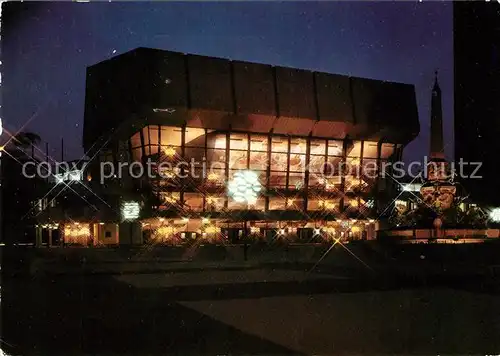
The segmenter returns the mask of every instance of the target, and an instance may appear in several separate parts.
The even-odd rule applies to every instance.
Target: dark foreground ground
[[[4,274],[2,286],[2,349],[9,354],[31,355],[120,354],[178,354],[182,355],[217,354],[426,354],[498,354],[500,350],[500,290],[497,277],[481,273],[464,274],[458,267],[454,273],[414,273],[424,265],[410,264],[415,268],[396,272],[393,265],[383,267],[383,258],[377,261],[379,268],[368,268],[352,257],[354,268],[343,268],[333,263],[321,263],[315,267],[311,262],[277,263],[232,263],[221,261],[216,265],[198,261],[157,263],[154,270],[121,266],[126,273],[80,270],[81,273],[53,273],[31,273]],[[332,258],[343,256],[351,254],[341,250],[333,253]],[[371,267],[377,262],[364,257]]]

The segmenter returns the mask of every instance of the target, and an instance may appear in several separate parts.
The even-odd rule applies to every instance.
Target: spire
[[[431,158],[440,159],[444,159],[443,131],[442,116],[441,90],[438,83],[438,73],[436,69],[435,74],[435,78],[434,85],[432,90],[431,107],[431,131],[430,154]]]
[[[441,90],[438,83],[438,72],[437,70],[433,73],[435,73],[435,79],[433,89],[433,93],[436,92],[434,93],[439,93],[440,95],[441,91]]]

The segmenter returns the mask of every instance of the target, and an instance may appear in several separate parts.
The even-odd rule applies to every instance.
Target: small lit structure
[[[490,219],[494,222],[500,222],[500,208],[495,208],[491,210],[489,214]]]
[[[123,202],[121,209],[122,219],[125,221],[132,221],[138,219],[140,214],[140,205],[139,203],[134,201],[129,201],[131,202]]]

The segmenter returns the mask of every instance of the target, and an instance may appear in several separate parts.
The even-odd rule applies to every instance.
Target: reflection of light
[[[279,235],[285,235],[285,230],[283,229],[279,229],[278,232]]]
[[[212,172],[207,175],[207,180],[212,181],[217,181],[219,179],[219,175],[213,172]]]
[[[75,170],[67,172],[53,175],[57,184],[61,183],[65,181],[81,181],[83,175],[81,170]]]
[[[132,202],[123,202],[121,211],[123,220],[134,220],[138,218],[140,213],[140,206],[138,202],[130,201]]]
[[[226,138],[217,138],[215,141],[215,148],[224,149],[226,148]]]
[[[376,220],[372,219],[367,220],[371,223],[376,222],[374,221]]]
[[[208,224],[209,223],[209,219],[207,218],[202,218],[202,223],[204,224]]]
[[[175,155],[176,153],[175,149],[169,146],[163,149],[163,152],[166,156],[171,157]]]
[[[74,243],[83,244],[87,243],[90,237],[90,230],[88,226],[82,226],[78,223],[73,223],[75,224],[66,225],[64,229],[64,241],[67,243]]]
[[[189,222],[189,218],[185,217],[184,218],[183,216],[182,221],[186,223]]]
[[[494,208],[490,213],[489,215],[491,220],[495,222],[500,222],[500,208]]]
[[[177,201],[174,196],[170,194],[165,194],[167,195],[163,195],[164,201],[167,203],[176,203]]]
[[[286,203],[287,206],[290,207],[294,205],[294,199],[288,199]]]
[[[211,234],[215,234],[220,233],[221,229],[220,228],[213,225],[211,225],[206,227],[205,232]]]
[[[256,234],[260,233],[260,228],[256,227],[251,227],[250,230],[252,234]]]
[[[153,238],[155,239],[159,239],[163,240],[163,239],[171,237],[177,232],[176,228],[175,228],[171,226],[162,226],[157,229],[153,231]]]

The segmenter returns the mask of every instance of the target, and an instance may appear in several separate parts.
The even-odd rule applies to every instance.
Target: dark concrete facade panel
[[[357,125],[364,125],[375,126],[381,119],[381,115],[385,115],[381,110],[381,102],[383,93],[381,91],[380,83],[374,80],[361,78],[351,78],[352,94],[354,105],[354,123]]]
[[[147,48],[139,48],[94,65],[88,68],[85,107],[84,144],[87,150],[99,137],[114,129],[139,126],[154,122],[181,126],[186,124],[213,129],[226,129],[230,127],[243,130],[249,129],[267,133],[271,128],[282,133],[306,135],[312,131],[313,136],[342,138],[347,136],[359,139],[386,137],[396,142],[406,143],[417,136],[419,128],[414,86],[324,73],[314,73],[310,71],[193,55]]]
[[[304,118],[315,119],[317,115],[314,92],[313,73],[309,71],[280,67],[276,67],[276,76],[278,100],[278,112],[279,116],[295,118]]]
[[[343,122],[353,122],[352,112],[353,106],[350,90],[350,78],[346,76],[316,72],[315,74],[316,89],[318,104],[318,108],[320,120],[336,121]]]
[[[147,93],[149,93],[149,98],[152,108],[176,108],[188,106],[188,87],[185,62],[185,55],[180,53],[160,51],[154,51],[147,59],[148,64],[145,70],[143,79],[149,87]]]
[[[232,86],[230,62],[223,59],[200,56],[196,55],[187,55],[188,59],[188,72],[190,88],[190,103],[192,108],[200,108],[225,112],[234,112],[235,107],[234,103]]]
[[[238,114],[258,114],[263,115],[276,116],[276,106],[273,71],[272,67],[268,65],[251,63],[248,62],[232,61],[234,79],[236,103]]]

